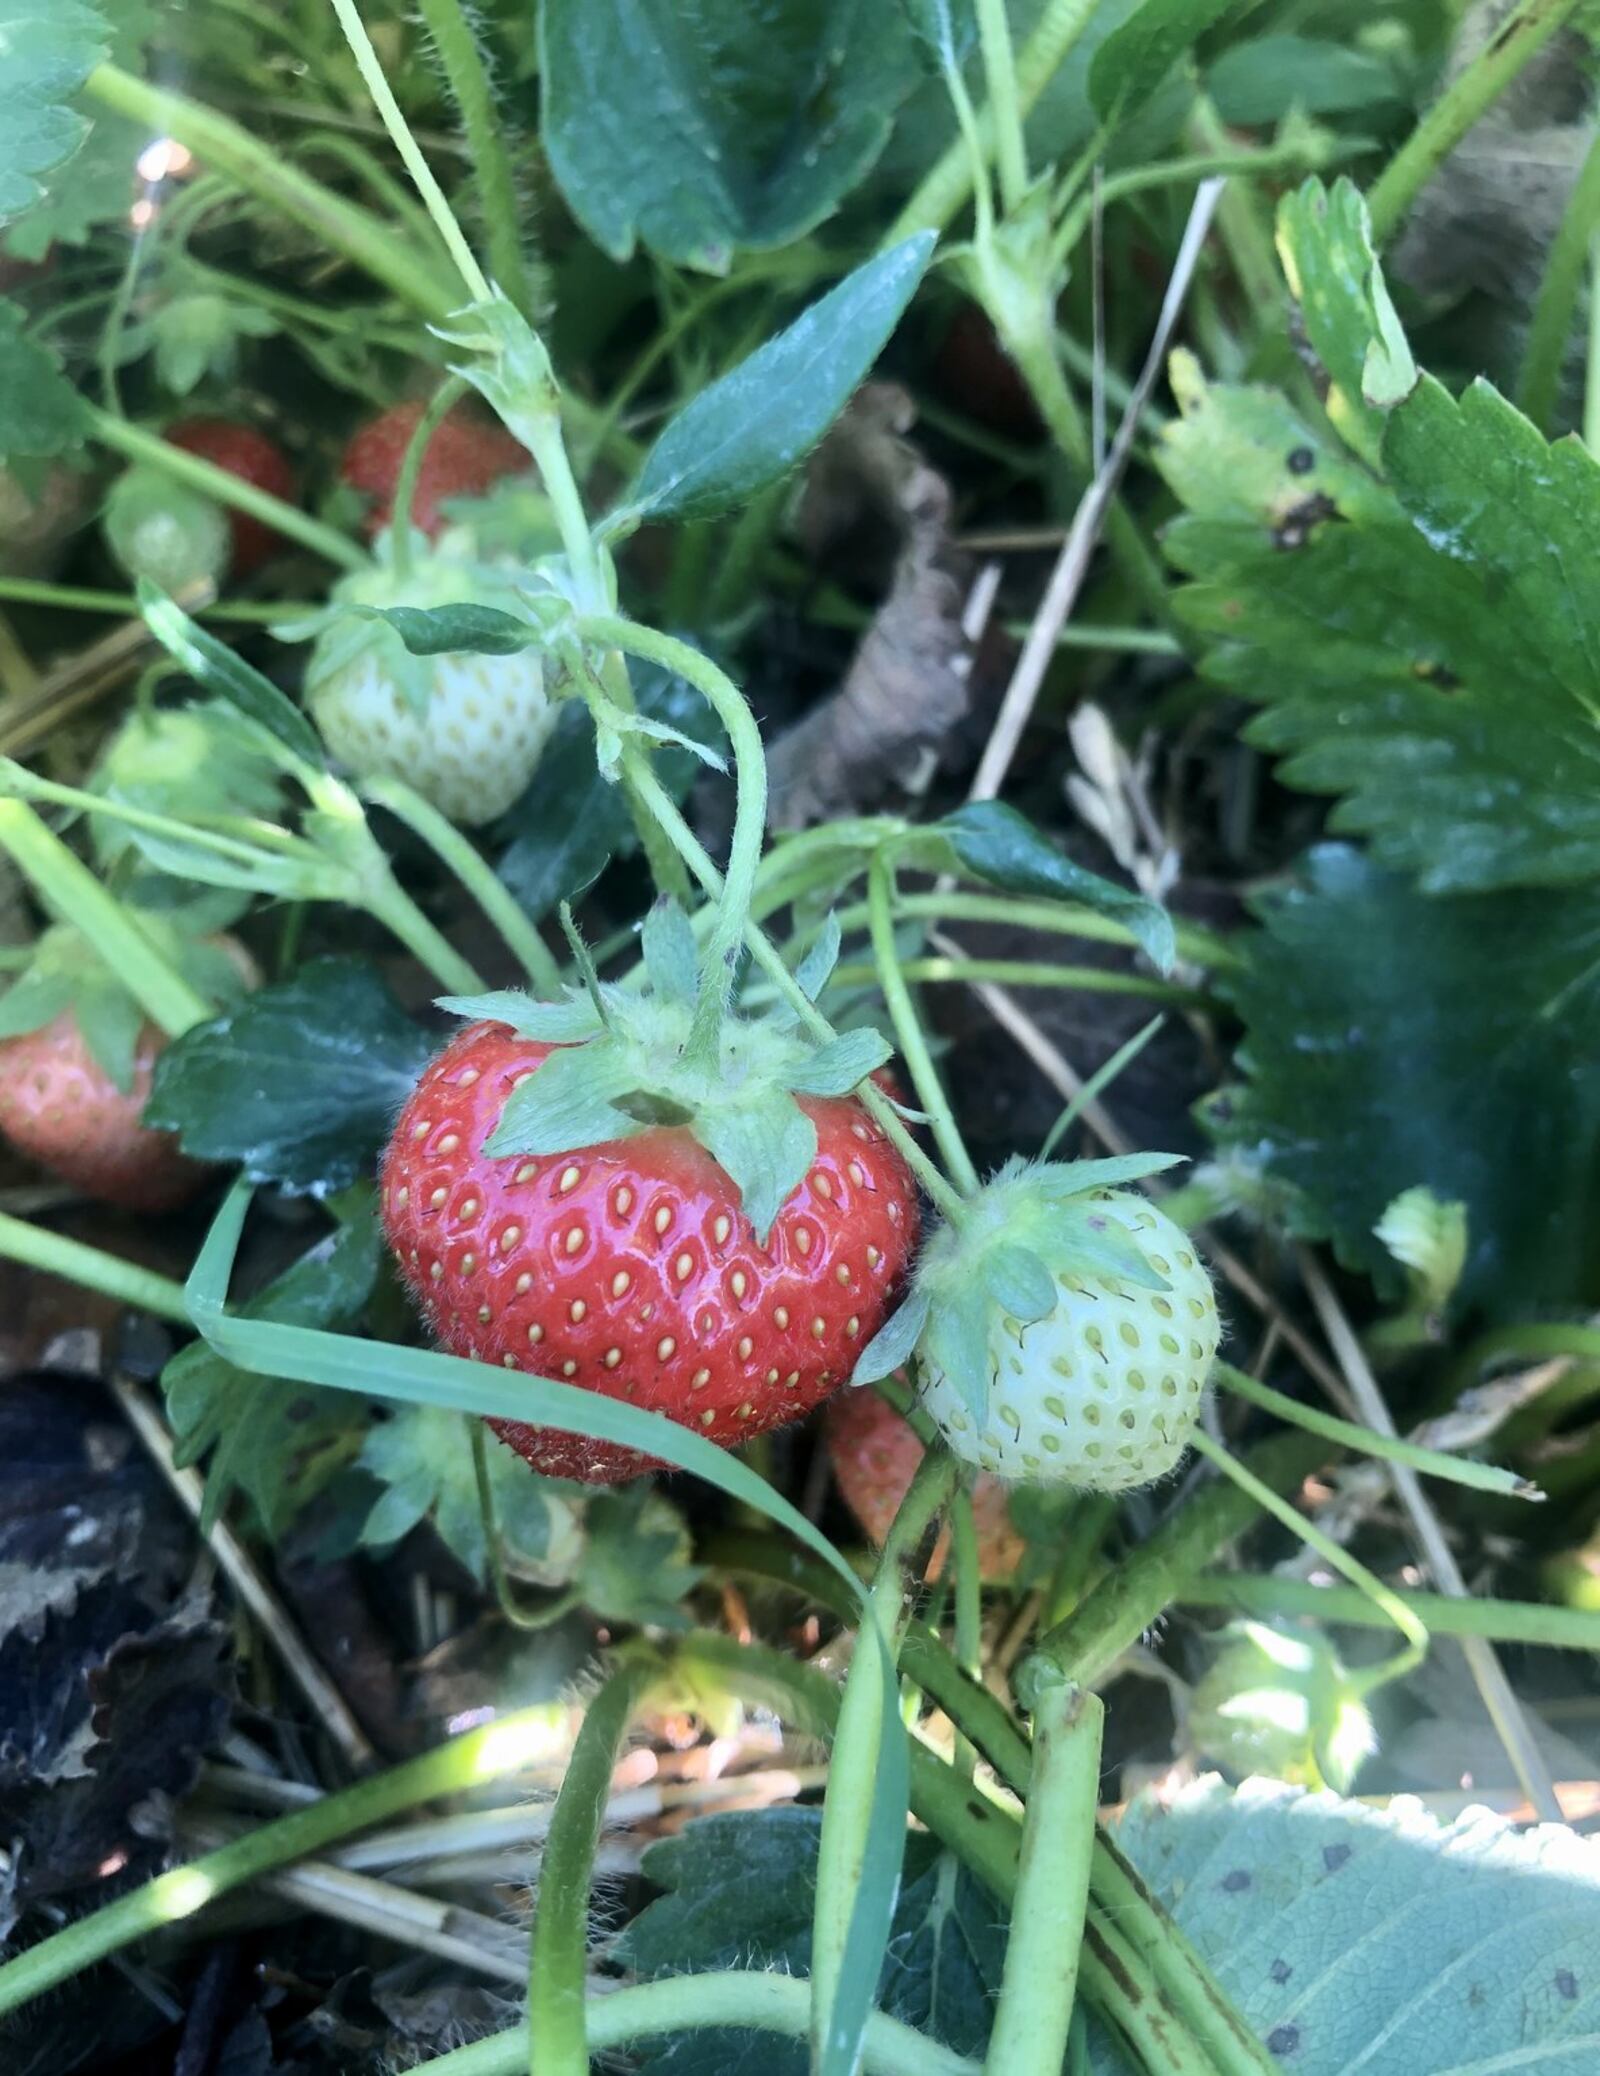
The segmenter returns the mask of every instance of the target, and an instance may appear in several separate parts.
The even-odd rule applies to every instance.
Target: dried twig
[[[1491,1642],[1478,1636],[1458,1639],[1478,1689],[1523,1790],[1542,1820],[1562,1821],[1562,1806],[1526,1715],[1512,1689]],[[1321,1267],[1307,1249],[1300,1249],[1297,1256],[1302,1277],[1362,1418],[1369,1427],[1393,1439],[1397,1432],[1381,1389],[1357,1337]],[[1392,1462],[1383,1466],[1407,1515],[1439,1590],[1452,1598],[1472,1598],[1435,1513],[1413,1470]]]
[[[343,1698],[304,1643],[283,1606],[262,1577],[241,1542],[223,1522],[215,1523],[205,1535],[206,1544],[236,1593],[327,1732],[353,1766],[366,1766],[374,1757],[372,1748]],[[203,1509],[204,1485],[197,1471],[177,1468],[165,1426],[147,1395],[129,1379],[113,1374],[109,1384],[128,1422],[175,1496],[197,1524]]]
[[[1072,611],[1134,442],[1143,409],[1164,365],[1166,353],[1224,182],[1215,179],[1203,182],[1197,191],[1148,354],[1106,459],[1081,500],[1010,682],[969,794],[974,800],[997,797],[1057,646],[1058,632]]]

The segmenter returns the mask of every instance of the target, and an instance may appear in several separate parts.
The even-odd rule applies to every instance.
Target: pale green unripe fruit
[[[1043,1263],[1055,1288],[1054,1306],[1028,1322],[993,1301],[987,1307],[985,1411],[975,1418],[969,1396],[940,1360],[936,1334],[919,1343],[919,1397],[955,1456],[1007,1480],[1110,1493],[1141,1486],[1170,1472],[1180,1460],[1198,1416],[1220,1335],[1211,1283],[1186,1233],[1143,1196],[1110,1190],[1081,1199],[1081,1214],[1103,1240],[1130,1246],[1167,1289],[1153,1290],[1032,1233],[1026,1200],[1013,1211],[1009,1231]],[[952,1247],[951,1273],[960,1273],[959,1250]]]
[[[1240,1776],[1267,1775],[1300,1786],[1348,1791],[1363,1760],[1376,1748],[1374,1728],[1357,1679],[1346,1669],[1326,1637],[1316,1630],[1284,1630],[1246,1621],[1229,1630],[1222,1649],[1193,1694],[1189,1718],[1189,1736],[1200,1754]]]
[[[219,583],[228,569],[231,553],[229,518],[217,502],[172,480],[159,469],[138,467],[128,470],[113,487],[107,501],[103,524],[107,542],[121,567],[134,579],[145,578],[170,594],[179,594],[200,582]]]

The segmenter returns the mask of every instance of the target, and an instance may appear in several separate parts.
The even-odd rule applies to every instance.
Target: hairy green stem
[[[85,406],[93,438],[132,461],[149,465],[224,505],[245,513],[346,570],[368,567],[369,557],[345,536],[284,501],[195,454],[175,446],[150,431],[93,406]]]
[[[640,657],[682,677],[704,694],[727,734],[732,748],[737,784],[735,825],[715,923],[704,955],[702,983],[685,1055],[710,1065],[716,1058],[739,952],[747,928],[762,851],[766,815],[767,771],[759,729],[741,692],[718,666],[691,645],[610,614],[581,619],[578,631],[585,641]]]
[[[887,1096],[868,1080],[858,1090],[859,1098],[946,1218],[958,1227],[966,1216],[966,1202],[921,1149]],[[631,763],[635,781],[643,797],[703,887],[710,893],[721,893],[724,880],[645,760],[624,750],[624,763]],[[836,1035],[830,1023],[803,994],[779,951],[754,921],[746,924],[744,938],[756,964],[767,974],[807,1030],[824,1042]]]
[[[491,271],[496,283],[524,316],[532,318],[535,297],[522,235],[522,221],[509,152],[495,108],[493,90],[484,55],[459,0],[418,0],[419,13],[431,34],[466,135]]]
[[[1590,244],[1590,273],[1589,326],[1586,357],[1582,437],[1591,454],[1600,457],[1600,233],[1596,233]]]
[[[446,247],[472,302],[489,301],[491,289],[406,121],[363,24],[355,0],[330,0],[364,83],[398,153]]]
[[[19,1218],[0,1213],[0,1256],[65,1280],[187,1328],[190,1322],[182,1287],[170,1279]]]
[[[1537,1490],[1514,1471],[1434,1450],[1351,1423],[1279,1393],[1231,1365],[1219,1362],[1214,1369],[1215,1382],[1252,1405],[1331,1443],[1382,1461],[1403,1463],[1417,1472],[1473,1489],[1508,1497],[1537,1498]]]
[[[900,1726],[885,1721],[885,1682],[877,1644],[897,1663],[917,1582],[912,1567],[920,1546],[955,1484],[956,1464],[946,1451],[925,1453],[887,1536],[868,1599],[838,1713],[819,1847],[811,1948],[811,2032],[813,2067],[822,2063],[849,1938],[855,1897],[862,1877],[874,1791],[885,1734],[900,1736]]]
[[[52,913],[76,929],[168,1037],[176,1037],[214,1014],[214,1009],[170,963],[146,934],[138,915],[116,898],[22,799],[4,799],[0,801],[0,843]]]
[[[1092,966],[1060,965],[1037,961],[929,956],[902,961],[901,972],[904,980],[934,983],[991,983],[1021,987],[1073,988],[1084,991],[1132,996],[1187,1007],[1205,1007],[1209,999],[1205,991],[1133,973]],[[844,961],[833,971],[829,986],[851,986],[875,977],[877,966]]]
[[[124,616],[134,620],[140,618],[140,603],[133,595],[11,577],[0,577],[0,599],[50,608]],[[194,617],[267,626],[319,610],[315,604],[277,600],[269,601],[220,601],[188,608]]]
[[[370,914],[392,933],[448,993],[469,994],[483,991],[484,982],[473,966],[451,944],[392,876],[387,886],[375,890],[367,903]]]
[[[1202,1427],[1197,1427],[1192,1438],[1193,1446],[1261,1508],[1275,1518],[1369,1598],[1379,1610],[1386,1614],[1403,1639],[1402,1647],[1379,1667],[1366,1669],[1359,1681],[1363,1691],[1398,1678],[1418,1665],[1427,1654],[1430,1639],[1425,1624],[1383,1581],[1237,1460]]]
[[[112,64],[101,64],[89,75],[84,91],[102,104],[188,146],[198,158],[262,201],[271,204],[312,232],[330,249],[356,264],[432,323],[444,322],[459,300],[450,283],[414,251],[409,241],[380,219],[294,168],[272,147],[229,118],[185,96],[150,84]]]
[[[1161,1616],[1186,1581],[1257,1520],[1261,1509],[1255,1497],[1224,1480],[1201,1490],[1179,1510],[1127,1560],[1109,1570],[1066,1620],[1045,1633],[1036,1647],[1068,1676],[1086,1685],[1094,1684]],[[1316,1438],[1297,1431],[1274,1436],[1250,1452],[1244,1463],[1273,1494],[1294,1490],[1328,1459],[1328,1446]]]
[[[239,1887],[418,1805],[516,1773],[538,1756],[547,1727],[544,1709],[510,1714],[413,1759],[267,1824],[185,1866],[159,1876],[53,1934],[0,1967],[0,2014],[8,2012],[140,1939],[185,1918]]]
[[[892,857],[885,849],[873,855],[868,874],[868,910],[874,965],[866,970],[876,978],[889,1010],[899,1048],[908,1070],[920,1105],[927,1112],[945,1167],[964,1194],[977,1194],[979,1178],[964,1143],[906,983],[907,968],[902,966],[894,940],[893,907],[897,895]]]
[[[962,1483],[952,1497],[950,1512],[950,1561],[954,1576],[955,1617],[954,1628],[955,1656],[963,1672],[975,1682],[981,1679],[982,1660],[980,1555],[970,1485]],[[975,1765],[976,1750],[964,1733],[957,1732],[956,1769],[971,1779]]]
[[[1026,117],[1079,38],[1094,11],[1095,0],[1049,0],[1015,61],[1016,101],[1021,116]],[[973,191],[973,167],[965,139],[958,135],[920,184],[882,241],[886,250],[924,229],[942,230],[951,222]],[[977,120],[984,151],[993,147],[995,121],[987,108]]]
[[[1117,921],[1062,903],[951,891],[896,895],[896,918],[925,918],[936,921],[992,923],[1078,937],[1088,941],[1134,946],[1133,933]],[[1242,958],[1225,937],[1203,928],[1175,923],[1178,957],[1189,964],[1216,969],[1239,967]],[[837,917],[843,934],[868,925],[870,911],[864,903],[842,909]]]
[[[465,375],[447,375],[421,413],[406,446],[391,505],[390,536],[395,575],[403,581],[410,577],[412,562],[411,517],[418,483],[431,442],[442,421],[471,387]]]
[[[1517,406],[1545,433],[1551,430],[1559,398],[1562,374],[1574,328],[1574,318],[1590,257],[1591,244],[1600,221],[1600,133],[1597,129],[1575,184],[1559,230],[1551,245],[1529,331],[1516,394]]]
[[[792,1976],[750,1969],[672,1975],[652,1982],[611,1990],[587,2003],[587,2037],[595,2054],[611,2052],[635,2042],[706,2028],[746,2028],[804,2040],[808,2026],[809,1996],[807,1983]],[[863,2042],[863,2076],[978,2076],[978,2065],[890,2016],[874,2012],[868,2019]],[[528,2026],[519,2026],[423,2064],[427,2076],[516,2076],[529,2067],[534,2046]]]
[[[1033,1763],[1001,1987],[985,2062],[986,2076],[1059,2076],[1071,2023],[1088,1900],[1098,1792],[1104,1708],[1098,1697],[1059,1678],[1046,1678],[1034,1712]]]
[[[557,1797],[541,1863],[531,1942],[528,1999],[530,2076],[588,2076],[590,2062],[585,1993],[589,1904],[594,1858],[621,1745],[653,1668],[643,1663],[628,1663],[612,1673],[589,1703]]]
[[[561,994],[562,969],[531,920],[476,847],[445,815],[401,780],[378,777],[362,783],[363,796],[392,813],[424,841],[475,900],[524,969],[540,994],[550,1000]]]
[[[1027,192],[1028,178],[1022,107],[1019,99],[1015,58],[1005,0],[975,0],[987,93],[987,110],[995,141],[995,158],[1002,206],[1008,215],[1018,208]]]
[[[1420,191],[1443,161],[1536,53],[1575,12],[1579,0],[1525,0],[1502,20],[1477,54],[1433,105],[1369,191],[1368,202],[1375,244],[1385,244],[1401,223]]]

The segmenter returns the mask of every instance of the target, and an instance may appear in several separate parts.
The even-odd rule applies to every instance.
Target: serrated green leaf
[[[1165,910],[1158,904],[1073,863],[1014,808],[993,800],[968,803],[943,819],[914,831],[902,848],[934,871],[951,867],[981,881],[1015,893],[1073,902],[1123,925],[1160,971],[1169,972],[1175,957],[1173,926]]]
[[[588,1044],[551,1053],[532,1077],[512,1089],[500,1120],[481,1151],[494,1158],[522,1155],[548,1156],[595,1144],[632,1137],[645,1127],[617,1105],[617,1100],[631,1091],[632,1071],[616,1050],[600,1037]]]
[[[788,1094],[777,1090],[758,1101],[736,1106],[732,1103],[700,1112],[692,1122],[693,1134],[731,1178],[740,1193],[743,1211],[763,1245],[781,1207],[799,1186],[816,1157],[816,1127]]]
[[[138,580],[140,612],[155,639],[209,692],[228,700],[300,762],[320,771],[324,762],[321,746],[308,720],[270,680],[207,631],[146,580]]]
[[[14,304],[0,298],[0,364],[5,370],[5,380],[0,386],[0,459],[45,459],[65,454],[83,445],[88,422],[82,401],[49,349],[25,334],[25,316]]]
[[[1401,1191],[1420,1185],[1467,1206],[1470,1250],[1460,1289],[1465,1302],[1497,1308],[1590,1303],[1600,1296],[1600,1230],[1591,1183],[1600,1149],[1600,1063],[1592,1039],[1600,1002],[1600,889],[1428,898],[1343,846],[1314,851],[1299,882],[1265,904],[1262,929],[1229,993],[1246,1026],[1241,1058],[1248,1082],[1230,1101],[1218,1134],[1298,1192],[1299,1230],[1334,1240],[1342,1257],[1393,1287],[1395,1268],[1373,1229]]]
[[[468,653],[498,656],[512,655],[546,640],[543,631],[517,616],[497,608],[469,602],[428,608],[350,605],[351,613],[385,624],[398,635],[409,655],[426,658],[445,654]]]
[[[735,507],[789,472],[819,442],[875,360],[911,298],[933,253],[934,234],[925,232],[864,263],[738,367],[695,398],[666,428],[645,462],[624,509],[629,518],[704,518]]]
[[[1387,411],[1411,392],[1418,376],[1373,247],[1365,200],[1350,180],[1341,178],[1330,190],[1314,177],[1278,205],[1278,248],[1311,345],[1333,381],[1326,408],[1342,435],[1370,465],[1378,461]]]
[[[697,997],[699,982],[699,952],[693,930],[681,905],[670,897],[660,897],[649,910],[641,931],[641,950],[647,978],[657,997],[691,1006]]]
[[[671,1630],[687,1628],[690,1616],[682,1603],[705,1573],[692,1562],[692,1541],[681,1513],[645,1480],[631,1486],[595,1495],[585,1507],[583,1548],[576,1582],[583,1606],[603,1621]]]
[[[926,1290],[913,1286],[902,1302],[864,1348],[852,1373],[851,1384],[856,1387],[870,1386],[902,1369],[910,1360],[927,1322],[930,1300]]]
[[[473,1455],[471,1421],[432,1406],[402,1406],[369,1429],[357,1460],[359,1467],[385,1486],[361,1525],[360,1540],[365,1547],[387,1549],[425,1519],[431,1519],[443,1542],[481,1585],[488,1575],[488,1552]],[[548,1568],[553,1526],[567,1505],[552,1482],[531,1472],[518,1456],[497,1441],[490,1441],[486,1458],[502,1555],[513,1576],[536,1576],[542,1584],[564,1584],[566,1567]]]
[[[892,1048],[882,1033],[868,1026],[841,1033],[824,1043],[789,1076],[789,1087],[796,1093],[824,1097],[841,1097],[848,1094],[892,1056]]]
[[[184,1148],[199,1159],[241,1164],[246,1175],[294,1191],[324,1192],[344,1186],[369,1168],[435,1045],[428,1035],[405,1016],[373,970],[359,961],[326,958],[311,961],[290,981],[263,988],[226,1015],[186,1033],[161,1053],[145,1118],[149,1124],[177,1133]]]
[[[1003,1242],[984,1249],[979,1266],[984,1292],[996,1306],[1025,1324],[1045,1318],[1055,1309],[1059,1295],[1052,1275],[1039,1256],[1024,1246]]]
[[[642,12],[627,0],[550,0],[540,11],[539,65],[543,139],[556,180],[580,224],[613,259],[626,260],[639,240],[662,259],[725,273],[736,251],[786,246],[825,219],[871,166],[889,136],[896,106],[918,77],[909,27],[897,6],[862,8],[836,0],[776,0],[756,11],[737,0],[697,0],[692,8],[648,0]]]
[[[1089,96],[1100,117],[1129,117],[1151,98],[1177,62],[1228,9],[1228,0],[1145,0],[1136,12],[1102,41],[1089,66]]]
[[[86,123],[69,105],[92,69],[107,56],[112,36],[103,14],[84,0],[55,0],[43,9],[29,0],[0,0],[0,52],[4,53],[3,98],[0,109],[0,220],[21,215],[42,193],[41,179],[68,159],[86,134]]]

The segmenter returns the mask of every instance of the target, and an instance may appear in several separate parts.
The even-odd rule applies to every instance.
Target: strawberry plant
[[[0,1379],[0,2042],[19,2067],[580,2076],[592,2066],[882,2076],[1438,2076],[1595,2066],[1594,1551],[1600,1501],[1596,969],[1600,367],[1593,344],[1595,10],[1571,0],[1253,9],[1182,0],[634,10],[615,0],[295,0],[288,7],[0,0],[0,1266],[13,1280]]]

